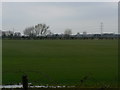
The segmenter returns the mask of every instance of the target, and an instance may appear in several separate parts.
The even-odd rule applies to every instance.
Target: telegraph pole
[[[103,22],[100,23],[101,35],[103,34]]]

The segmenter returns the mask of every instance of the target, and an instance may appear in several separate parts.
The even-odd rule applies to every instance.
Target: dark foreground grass
[[[118,54],[117,40],[3,40],[3,84],[13,84],[20,83],[22,75],[26,74],[29,78],[29,82],[30,82],[36,85],[43,85],[47,84],[52,85],[74,85],[79,86],[79,85],[87,87],[98,86],[108,85],[113,87],[117,85],[117,60]]]
[[[119,90],[119,88],[30,88],[27,90]],[[2,90],[23,90],[23,88],[13,88],[7,89],[3,88]]]

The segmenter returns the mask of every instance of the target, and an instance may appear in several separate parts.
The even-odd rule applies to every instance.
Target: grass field
[[[117,44],[118,46],[117,40],[3,40],[3,84],[15,84],[21,82],[21,78],[24,74],[28,75],[29,79],[29,83],[30,82],[37,85],[43,85],[47,84],[54,85],[60,84],[58,85],[80,85],[82,84],[81,80],[83,80],[84,85],[90,87],[95,86],[108,85],[115,86],[117,82],[117,65],[118,49]],[[82,79],[86,77],[86,81]]]

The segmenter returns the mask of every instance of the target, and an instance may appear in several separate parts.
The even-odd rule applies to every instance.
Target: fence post
[[[28,79],[27,75],[23,75],[22,78],[23,90],[28,90]]]

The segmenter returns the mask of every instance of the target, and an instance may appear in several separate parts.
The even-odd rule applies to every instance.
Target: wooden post
[[[22,78],[23,90],[28,90],[28,79],[27,75],[23,75]]]

